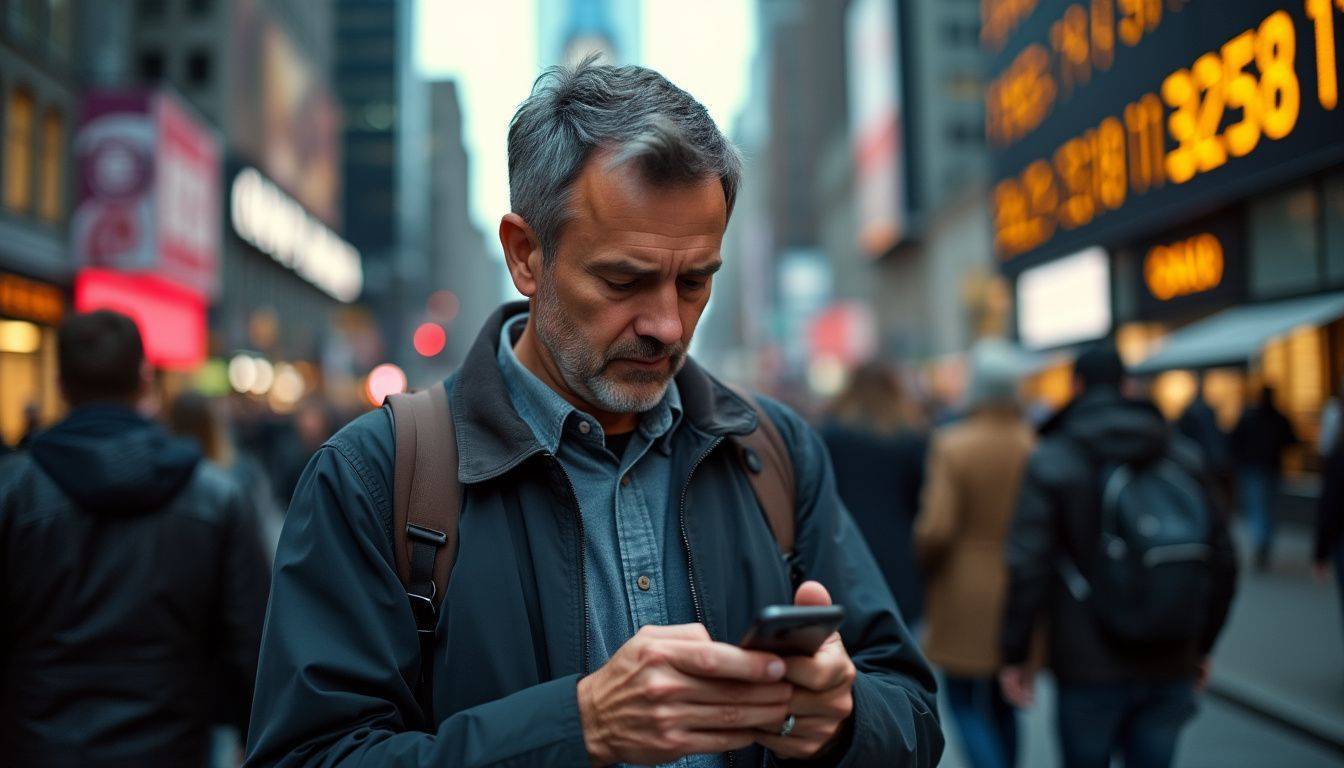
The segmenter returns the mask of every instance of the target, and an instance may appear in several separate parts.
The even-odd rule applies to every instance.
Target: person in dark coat
[[[1282,464],[1285,450],[1299,441],[1290,422],[1275,404],[1274,390],[1266,385],[1261,391],[1256,403],[1245,410],[1232,432],[1230,440],[1238,477],[1238,489],[1241,508],[1252,534],[1257,568],[1263,570],[1269,568],[1275,529],[1275,515],[1282,475]]]
[[[1325,460],[1322,475],[1322,488],[1318,506],[1313,560],[1318,579],[1325,581],[1327,571],[1332,561],[1338,591],[1341,601],[1342,615],[1344,615],[1344,439],[1337,439]]]
[[[241,490],[221,471],[201,461],[200,451],[189,441],[172,437],[134,409],[151,381],[135,324],[123,315],[103,311],[69,317],[58,331],[59,382],[72,410],[65,420],[34,436],[27,451],[7,460],[0,484],[0,599],[5,619],[0,624],[0,761],[10,767],[49,766],[204,765],[215,706],[215,662],[227,668],[229,721],[245,731],[269,580],[265,554]]]
[[[441,386],[453,418],[457,461],[435,469],[462,491],[457,531],[393,530],[396,431],[387,408],[362,415],[320,447],[297,484],[281,536],[258,675],[248,765],[507,766],[679,765],[709,768],[793,764],[932,768],[942,754],[932,672],[915,645],[872,557],[838,496],[823,443],[795,412],[763,397],[759,410],[700,366],[686,353],[709,296],[739,176],[739,158],[699,103],[653,70],[590,61],[545,72],[513,118],[508,136],[512,210],[499,221],[499,236],[514,285],[530,301],[505,304],[487,321],[461,367]],[[751,464],[733,439],[774,425],[793,470],[794,550],[786,561],[752,488]],[[844,621],[813,653],[783,657],[738,646],[759,611],[770,605],[824,606],[843,605]],[[417,553],[400,578],[391,536],[419,535],[419,550],[454,541],[457,555],[439,608],[412,609],[438,590]]]
[[[1076,398],[1042,428],[1021,485],[1006,547],[1009,587],[999,643],[1004,667],[999,676],[1006,696],[1020,707],[1032,704],[1034,674],[1028,665],[1037,618],[1044,618],[1049,642],[1048,664],[1057,682],[1058,733],[1064,764],[1070,768],[1108,768],[1114,753],[1123,753],[1126,768],[1169,766],[1182,728],[1195,713],[1197,688],[1208,675],[1208,658],[1224,624],[1235,589],[1236,561],[1225,516],[1208,492],[1208,480],[1200,465],[1198,449],[1173,433],[1152,402],[1127,399],[1120,393],[1125,369],[1113,345],[1098,343],[1081,353],[1075,367]],[[1160,460],[1182,467],[1177,471],[1203,488],[1204,506],[1209,511],[1208,582],[1194,634],[1142,643],[1119,639],[1103,627],[1088,593],[1077,589],[1078,580],[1095,582],[1101,560],[1103,478],[1116,477],[1107,467],[1141,467]]]
[[[853,517],[874,555],[907,623],[918,624],[922,613],[923,589],[913,550],[912,531],[923,481],[926,439],[913,428],[896,373],[881,363],[869,363],[854,370],[846,387],[831,406],[828,420],[820,430],[831,457],[840,497]]]

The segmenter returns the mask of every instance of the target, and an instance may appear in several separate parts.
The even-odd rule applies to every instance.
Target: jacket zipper
[[[687,562],[688,578],[693,606],[697,621],[703,624],[707,624],[700,599],[686,521],[686,500],[691,480],[696,470],[725,438],[717,437],[706,450],[702,452],[693,464],[688,474],[680,496],[679,511],[679,527]],[[735,768],[735,753],[729,750],[726,754],[728,768]]]
[[[577,498],[577,493],[571,479],[561,463],[555,455],[548,452],[546,456],[565,479],[569,490],[571,505],[578,527],[579,582],[582,607],[582,620],[583,644],[581,664],[582,674],[587,675],[590,671],[591,647],[591,637],[588,626],[589,616],[589,600],[586,585],[585,554],[585,531],[580,507]]]
[[[718,436],[711,444],[694,462],[688,474],[680,496],[679,513],[679,527],[688,567],[688,579],[696,618],[702,625],[706,623],[697,585],[694,562],[692,557],[686,521],[686,499],[690,483],[695,471],[713,450],[722,442],[723,438]]]

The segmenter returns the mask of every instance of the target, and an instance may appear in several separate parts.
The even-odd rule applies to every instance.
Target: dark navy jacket
[[[458,475],[464,486],[459,553],[439,618],[432,681],[434,710],[426,720],[413,695],[420,650],[410,607],[394,568],[390,532],[394,437],[383,410],[364,415],[339,432],[316,454],[299,483],[278,548],[250,732],[248,765],[491,766],[589,766],[575,693],[578,679],[589,671],[581,518],[559,463],[542,449],[512,407],[495,360],[502,321],[527,307],[512,303],[488,320],[459,373],[448,380],[460,457]],[[797,478],[797,546],[806,575],[822,582],[848,613],[841,636],[860,673],[855,683],[852,738],[839,764],[847,766],[933,766],[944,745],[934,707],[934,679],[906,629],[870,553],[838,499],[827,455],[819,439],[796,415],[774,402],[765,405],[791,447]],[[689,360],[677,379],[686,414],[674,440],[671,513],[681,515],[696,611],[715,639],[736,643],[762,605],[793,602],[787,570],[745,475],[721,442],[756,427],[753,409]],[[732,756],[736,766],[760,766],[768,757],[756,745]]]

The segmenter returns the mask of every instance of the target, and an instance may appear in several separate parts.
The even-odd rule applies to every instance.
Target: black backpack
[[[1090,580],[1084,577],[1070,557],[1063,557],[1060,570],[1067,588],[1076,600],[1087,604],[1105,634],[1128,646],[1142,646],[1192,640],[1202,633],[1212,586],[1212,552],[1213,514],[1206,491],[1188,460],[1174,447],[1157,459],[1141,465],[1118,464],[1104,467],[1100,473],[1101,521]]]

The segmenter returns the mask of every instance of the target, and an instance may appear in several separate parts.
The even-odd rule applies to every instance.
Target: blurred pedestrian
[[[926,442],[907,416],[911,412],[894,370],[882,363],[872,362],[854,369],[845,388],[830,406],[827,420],[820,431],[833,463],[839,496],[854,519],[873,554],[908,624],[917,624],[922,613],[923,589],[912,548],[912,530],[922,482]]]
[[[1315,573],[1320,581],[1324,580],[1332,560],[1338,592],[1341,600],[1342,617],[1344,614],[1344,440],[1336,440],[1323,465],[1321,494],[1318,504],[1314,554]]]
[[[57,332],[60,387],[73,410],[63,421],[33,437],[29,451],[12,461],[0,483],[0,568],[5,618],[0,627],[0,753],[6,766],[202,765],[207,758],[215,658],[229,667],[228,681],[237,688],[231,720],[245,729],[268,585],[265,557],[241,492],[225,474],[204,462],[192,442],[171,436],[136,410],[152,380],[136,325],[124,315],[101,311],[68,317]]]
[[[232,435],[224,401],[211,399],[197,392],[188,391],[177,396],[170,405],[167,412],[168,427],[174,434],[194,440],[206,459],[226,471],[244,492],[253,513],[268,555],[273,556],[283,521],[283,511],[277,504],[269,480],[260,464],[248,454],[239,451]]]
[[[945,689],[968,762],[975,768],[1010,768],[1017,763],[1017,722],[1012,706],[1004,699],[996,674],[1000,666],[998,632],[1008,580],[1002,553],[1020,480],[1034,441],[1034,433],[1024,419],[1018,400],[1018,360],[1012,348],[1003,341],[984,340],[972,350],[965,419],[934,432],[920,511],[915,530],[916,547],[927,574],[927,629],[923,646],[928,658],[945,672]]]
[[[271,450],[271,477],[277,501],[281,509],[287,509],[300,477],[312,456],[332,434],[332,417],[326,404],[316,397],[309,397],[300,402],[288,423],[287,428],[280,430],[275,446]]]
[[[1000,642],[1004,667],[1000,676],[1006,696],[1020,706],[1028,706],[1034,697],[1033,674],[1026,666],[1037,616],[1048,616],[1049,665],[1058,684],[1058,730],[1064,762],[1069,768],[1105,768],[1119,752],[1127,768],[1170,766],[1181,730],[1196,710],[1195,693],[1208,674],[1208,656],[1224,623],[1235,587],[1236,561],[1222,510],[1214,502],[1198,448],[1172,432],[1152,402],[1126,399],[1120,394],[1125,370],[1113,345],[1100,343],[1086,349],[1075,362],[1075,400],[1045,425],[1024,474],[1006,549],[1010,583]]]
[[[1229,435],[1218,425],[1217,414],[1204,397],[1202,383],[1196,387],[1194,396],[1175,423],[1176,430],[1201,449],[1208,474],[1212,480],[1219,504],[1225,506],[1229,498],[1229,485],[1232,473],[1232,463]]]
[[[24,431],[15,447],[19,450],[25,450],[30,447],[32,439],[42,430],[40,405],[36,402],[31,401],[25,404],[23,411],[24,419]]]
[[[540,77],[508,127],[509,184],[513,205],[497,228],[513,284],[530,301],[505,304],[487,320],[462,365],[446,380],[358,418],[321,447],[298,483],[280,541],[247,757],[251,766],[350,763],[408,766],[673,764],[689,768],[791,764],[932,767],[942,753],[931,674],[837,493],[823,443],[797,414],[778,402],[734,391],[695,363],[687,351],[711,290],[740,173],[740,157],[696,100],[649,68],[597,65],[591,58],[572,68],[552,68]],[[768,605],[827,606],[843,605],[844,621],[820,646],[789,658],[735,645]]]
[[[1240,507],[1251,530],[1257,570],[1266,570],[1270,565],[1275,527],[1276,510],[1281,480],[1283,459],[1286,449],[1298,441],[1290,422],[1276,406],[1274,388],[1265,385],[1260,391],[1256,403],[1244,411],[1231,435],[1232,452],[1237,468]]]

